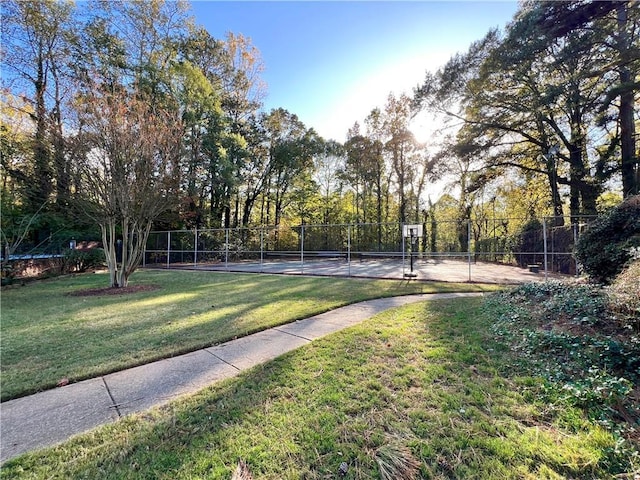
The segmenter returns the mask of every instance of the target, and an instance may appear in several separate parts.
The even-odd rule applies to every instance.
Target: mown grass
[[[348,464],[347,479],[379,478],[484,479],[634,478],[619,475],[634,469],[633,460],[614,435],[569,405],[552,409],[534,393],[541,380],[509,368],[515,359],[508,346],[495,340],[490,332],[495,312],[478,298],[461,300],[425,302],[388,311],[357,326],[325,338],[181,400],[94,430],[62,445],[10,461],[3,466],[4,478],[179,479],[230,479],[238,460],[244,460],[255,479],[336,479],[341,462]]]
[[[63,378],[73,382],[205,347],[267,328],[317,314],[345,304],[378,297],[440,291],[481,291],[497,287],[463,284],[433,283],[237,274],[207,272],[143,271],[132,276],[131,284],[159,286],[157,290],[117,296],[69,296],[74,291],[107,286],[107,274],[94,274],[50,280],[4,290],[2,296],[1,400],[5,400],[53,387]]]

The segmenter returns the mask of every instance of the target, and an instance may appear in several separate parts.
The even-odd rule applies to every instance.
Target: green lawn
[[[93,274],[49,280],[3,290],[2,294],[1,351],[1,395],[4,400],[53,387],[63,378],[75,381],[92,377],[226,341],[235,337],[310,316],[343,305],[371,298],[415,293],[489,290],[497,287],[463,284],[430,283],[334,278],[321,278],[204,272],[164,271],[139,271],[130,279],[133,285],[157,285],[158,290],[118,296],[82,297],[68,295],[73,291],[107,286],[107,274]]]
[[[490,333],[497,310],[483,306],[482,298],[418,303],[385,312],[357,326],[322,339],[177,402],[94,430],[62,445],[10,461],[3,466],[3,478],[180,479],[229,479],[239,459],[245,461],[254,479],[333,479],[343,461],[348,465],[347,479],[489,479],[634,478],[617,475],[633,468],[632,459],[614,435],[570,405],[549,405],[537,394],[541,381],[525,375],[522,363],[514,370],[515,354]],[[274,282],[300,294],[307,280],[276,278]],[[158,282],[171,276],[145,273],[139,280]],[[211,285],[226,281],[239,286],[237,277],[211,277]],[[242,282],[270,282],[270,278],[242,278]],[[258,308],[269,308],[258,301]]]

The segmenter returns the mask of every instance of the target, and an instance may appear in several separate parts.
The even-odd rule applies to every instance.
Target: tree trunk
[[[56,177],[56,202],[58,206],[63,208],[68,204],[70,197],[70,181],[69,162],[65,150],[65,141],[63,129],[62,112],[61,113],[62,103],[60,88],[60,81],[57,68],[54,62],[51,68],[54,84],[54,99],[55,103],[52,113],[52,135],[53,155]]]
[[[578,222],[578,218],[582,212],[581,205],[581,184],[584,184],[584,179],[588,174],[584,160],[584,136],[582,132],[582,117],[580,113],[576,101],[575,111],[573,111],[570,119],[572,127],[571,130],[571,142],[568,146],[569,152],[570,174],[570,214],[572,223]]]
[[[549,158],[547,166],[548,177],[550,188],[553,208],[554,220],[554,226],[564,226],[564,220],[561,197],[560,197],[557,179],[557,166],[553,158]]]
[[[251,213],[253,205],[253,203],[255,199],[251,200],[247,197],[245,201],[243,206],[242,223],[243,226],[248,226],[250,222]]]
[[[109,286],[113,288],[119,286],[117,277],[118,267],[116,255],[116,234],[115,221],[109,219],[101,224],[102,241],[105,254],[105,259],[109,273]]]
[[[588,216],[593,216],[597,215],[597,200],[601,193],[602,189],[599,185],[591,182],[583,182],[580,193],[581,197],[582,209],[581,214]]]
[[[623,191],[625,197],[640,193],[639,177],[640,173],[640,166],[636,157],[635,144],[634,101],[634,92],[630,86],[633,80],[631,71],[628,66],[629,62],[630,41],[627,31],[627,4],[620,3],[617,7],[618,35],[618,48],[620,56],[619,76],[620,84],[623,89],[620,96],[619,111],[620,140],[621,144],[621,164]]]
[[[38,58],[37,78],[34,83],[36,100],[35,117],[36,124],[34,150],[33,149],[36,180],[36,191],[32,193],[31,197],[33,211],[37,210],[39,206],[47,202],[52,190],[50,164],[50,156],[47,139],[47,128],[46,113],[45,94],[47,86],[43,54],[41,51]]]

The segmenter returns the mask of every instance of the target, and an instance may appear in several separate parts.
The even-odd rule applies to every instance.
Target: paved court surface
[[[222,262],[209,264],[172,264],[170,268],[258,273],[329,276],[358,277],[392,279],[406,279],[411,272],[410,263],[407,258],[403,264],[402,259],[353,260],[349,263],[343,259],[323,259],[325,260],[297,261],[232,262],[226,264]],[[547,278],[560,278],[561,276],[549,273],[546,277],[543,267],[537,274],[524,268],[485,262],[469,262],[463,259],[415,259],[413,271],[416,280],[429,281],[464,282],[503,284],[516,284],[543,281]]]
[[[386,309],[420,301],[478,296],[483,293],[447,293],[414,295],[377,299],[353,304],[305,319],[190,353],[39,393],[0,404],[0,463],[27,452],[60,443],[75,435],[107,423],[117,421],[120,417],[166,403],[182,395],[192,393],[220,380],[232,377],[244,370],[277,357],[321,337],[356,324]]]

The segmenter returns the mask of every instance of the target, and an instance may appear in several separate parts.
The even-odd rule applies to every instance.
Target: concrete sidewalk
[[[379,299],[358,303],[231,341],[224,344],[39,393],[0,404],[0,463],[32,450],[57,444],[76,434],[82,433],[100,425],[115,421],[120,417],[166,403],[181,395],[194,392],[217,381],[232,377],[244,370],[277,357],[321,337],[356,324],[386,309],[420,301],[475,296],[483,293],[446,293],[414,295]]]

